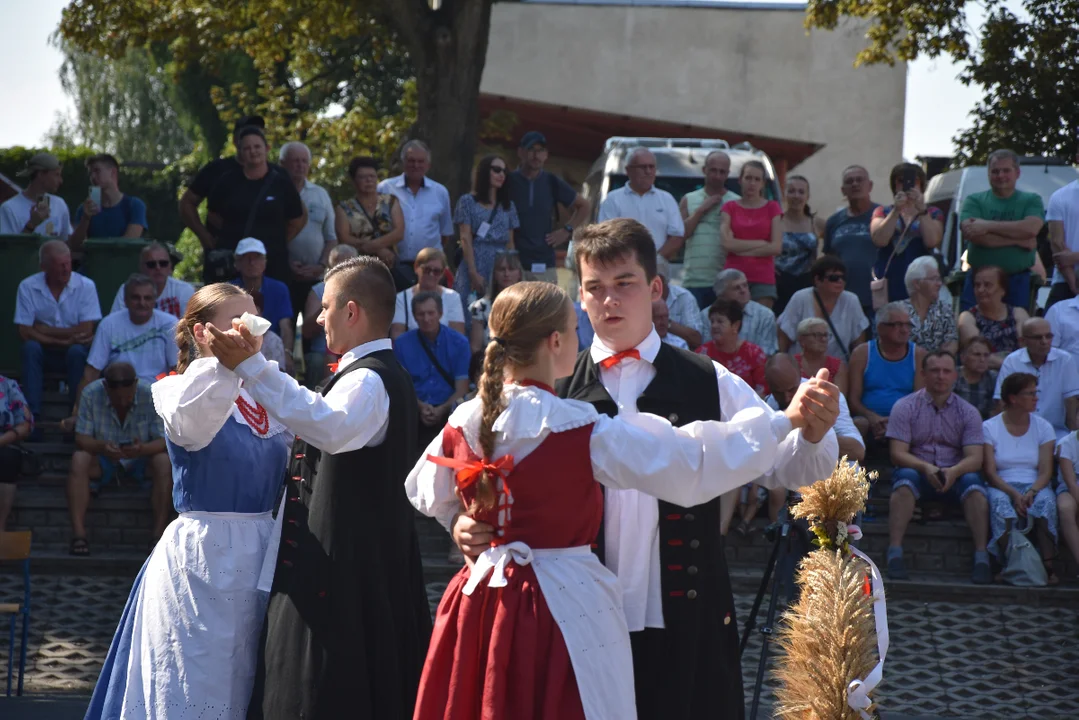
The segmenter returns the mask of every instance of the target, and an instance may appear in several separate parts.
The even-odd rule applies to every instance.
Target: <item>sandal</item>
[[[88,542],[86,538],[72,538],[70,546],[70,555],[80,557],[86,557],[90,555],[90,550]]]

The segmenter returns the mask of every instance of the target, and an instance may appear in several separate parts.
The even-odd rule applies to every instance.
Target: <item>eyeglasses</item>
[[[107,388],[112,389],[126,388],[132,386],[137,383],[137,378],[130,378],[132,379],[110,380],[106,379],[105,383]]]
[[[913,328],[913,324],[909,321],[892,321],[890,322],[884,322],[878,323],[879,326],[886,327],[892,327],[905,328],[909,330]]]
[[[1051,342],[1054,336],[1052,333],[1045,333],[1047,334],[1033,335],[1027,335],[1024,337],[1028,340],[1039,341],[1044,341]]]
[[[826,340],[830,338],[830,333],[826,332],[808,332],[806,333],[802,333],[802,337],[814,338],[821,340]]]
[[[165,268],[171,265],[171,260],[167,259],[162,260],[152,260],[144,262],[144,266],[149,269],[160,268]]]
[[[491,172],[501,175],[505,173],[506,169],[505,167],[495,166],[491,166],[490,169]]]
[[[838,282],[845,281],[845,274],[829,274],[825,275],[823,279],[830,282]]]
[[[436,276],[440,275],[444,273],[444,268],[422,267],[422,274],[430,276]]]

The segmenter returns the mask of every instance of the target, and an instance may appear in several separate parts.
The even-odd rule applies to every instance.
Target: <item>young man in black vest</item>
[[[408,373],[396,362],[388,335],[396,293],[390,271],[376,258],[357,256],[328,271],[319,324],[324,326],[329,350],[342,356],[334,374],[317,392],[309,391],[260,355],[243,348],[253,339],[240,322],[233,333],[214,332],[213,353],[243,379],[246,390],[297,436],[286,488],[281,537],[257,679],[248,717],[278,720],[409,720],[432,629],[412,511],[402,487],[415,455],[417,402]]]
[[[645,227],[633,220],[618,219],[581,229],[575,239],[575,259],[581,285],[581,301],[595,330],[594,344],[579,355],[574,374],[560,389],[564,396],[586,401],[607,415],[638,411],[659,414],[678,426],[697,420],[727,420],[739,412],[758,407],[772,418],[772,430],[782,442],[771,474],[758,481],[767,486],[802,487],[830,475],[838,458],[838,445],[831,427],[838,411],[838,387],[815,378],[799,411],[805,418],[805,428],[792,433],[789,416],[771,410],[742,380],[707,358],[661,343],[651,323],[651,303],[661,297],[661,280],[657,277],[655,244]],[[604,525],[598,540],[605,564],[620,577],[632,645],[638,717],[643,720],[739,719],[745,715],[734,604],[718,524],[718,499],[694,508],[677,507],[634,491],[606,491]],[[485,541],[487,528],[464,517],[455,523],[455,537],[466,553]]]

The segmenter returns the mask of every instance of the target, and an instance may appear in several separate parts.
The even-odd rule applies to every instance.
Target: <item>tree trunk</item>
[[[479,126],[478,95],[487,52],[492,0],[443,0],[439,10],[432,11],[425,0],[383,0],[384,11],[406,42],[416,71],[418,102],[418,119],[409,135],[428,143],[432,152],[431,177],[447,186],[452,202],[471,189],[471,174]]]

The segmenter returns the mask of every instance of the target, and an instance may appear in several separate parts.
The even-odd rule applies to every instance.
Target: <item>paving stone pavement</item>
[[[1079,718],[1079,608],[1030,608],[1018,605],[930,603],[900,600],[888,603],[891,644],[877,701],[884,712],[1001,720],[1059,720]],[[42,576],[34,579],[34,609],[26,683],[27,694],[67,692],[85,694],[91,692],[130,588],[131,578],[105,577]],[[747,705],[750,699],[760,651],[760,634],[755,632],[743,660]],[[0,575],[0,598],[12,597],[19,591],[17,578]],[[740,621],[748,616],[753,597],[743,594],[736,598]],[[429,583],[427,592],[434,609],[445,587],[445,583]],[[0,652],[0,669],[7,671],[6,632]],[[775,698],[768,683],[761,698],[767,708]]]

